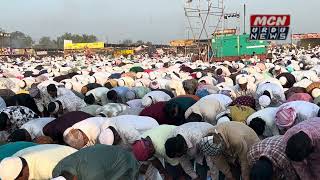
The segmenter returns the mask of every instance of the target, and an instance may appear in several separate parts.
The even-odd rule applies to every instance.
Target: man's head
[[[64,139],[65,143],[72,147],[76,149],[80,149],[84,147],[88,142],[89,140],[86,134],[84,133],[79,129],[72,129],[68,131],[70,132],[64,134]]]
[[[23,129],[19,129],[15,131],[14,131],[8,138],[7,142],[13,142],[22,141],[26,141],[31,142],[32,140],[31,136],[27,130]]]
[[[167,156],[171,158],[175,158],[183,156],[187,152],[188,148],[187,144],[185,140],[182,135],[178,135],[175,137],[170,138],[166,141],[165,146]]]
[[[186,93],[189,94],[195,94],[196,90],[198,86],[198,84],[197,80],[193,79],[191,80],[187,80],[183,81],[183,87]]]
[[[1,112],[0,115],[0,131],[3,131],[7,129],[9,124],[9,118],[7,114],[3,112]]]
[[[84,96],[88,91],[88,87],[87,86],[83,86],[81,89],[81,92]]]
[[[95,103],[95,98],[93,94],[88,94],[90,95],[85,96],[84,101],[89,105],[91,105]]]
[[[271,161],[269,159],[265,157],[261,157],[256,163],[254,163],[251,169],[250,174],[250,180],[272,180],[273,178],[273,165]]]
[[[271,99],[271,95],[269,91],[265,90],[262,95],[266,95],[267,96]]]
[[[165,104],[164,110],[166,117],[174,119],[178,117],[179,115],[179,105],[176,103],[166,103],[166,106]]]
[[[288,139],[285,152],[289,159],[293,161],[299,162],[302,161],[310,155],[314,150],[313,145],[312,147],[312,142],[310,138],[307,134],[302,131],[300,131]]]
[[[62,112],[63,111],[63,107],[61,102],[60,101],[56,101],[54,102],[50,102],[48,105],[48,112],[51,114],[57,114]]]
[[[108,90],[107,96],[108,100],[110,100],[114,102],[116,102],[118,98],[118,95],[116,91],[114,90],[110,90],[109,92]]]
[[[216,73],[218,76],[222,75],[223,72],[221,68],[220,68],[216,70]]]
[[[210,156],[217,156],[223,154],[226,148],[226,144],[221,134],[217,133],[209,134],[201,139],[197,146],[205,155]]]
[[[188,122],[202,122],[203,120],[202,116],[198,114],[195,113],[191,113],[186,120]]]
[[[248,82],[246,77],[240,77],[238,81],[239,86],[242,90],[246,90],[247,88],[247,86]]]
[[[281,74],[281,67],[278,65],[276,65],[274,69],[276,74]]]
[[[255,117],[257,118],[253,118],[249,124],[249,128],[250,126],[257,134],[259,136],[263,135],[263,132],[264,134],[266,124],[264,120],[259,117]]]
[[[205,80],[201,80],[199,83],[199,85],[206,85],[207,84]]]
[[[296,121],[297,115],[297,113],[295,109],[291,107],[284,107],[280,109],[279,109],[276,114],[275,119],[275,123],[277,126],[280,132],[280,134],[284,134],[287,130],[294,126]]]
[[[47,86],[47,91],[51,97],[56,98],[57,96],[57,87],[53,84],[51,84]]]
[[[140,139],[142,140],[135,141],[133,145],[132,144],[132,149],[133,153],[135,156],[137,160],[142,161],[146,161],[152,157],[155,152],[155,147],[154,149],[153,143],[150,137],[149,136],[145,138]]]
[[[107,84],[106,82],[104,86],[109,89],[112,89],[113,87],[111,83],[109,82],[107,82]]]
[[[28,180],[29,176],[29,168],[27,163],[25,159],[20,157],[9,157],[4,159],[3,159],[0,164],[0,179],[7,180]]]
[[[57,144],[57,142],[54,142],[54,141],[51,137],[47,136],[41,136],[37,137],[32,141],[38,144]]]

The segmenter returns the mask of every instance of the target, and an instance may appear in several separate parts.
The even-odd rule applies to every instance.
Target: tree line
[[[64,40],[72,40],[73,43],[86,43],[97,42],[98,38],[94,35],[82,34],[82,35],[70,33],[64,33],[63,35],[59,36],[55,39],[48,36],[41,37],[37,43],[34,41],[32,37],[22,32],[18,31],[12,32],[9,37],[7,37],[1,36],[1,32],[4,32],[4,30],[0,28],[0,47],[24,48],[50,49],[63,49],[64,44]],[[125,39],[119,43],[131,45],[134,44],[136,45],[151,44],[151,42],[148,42],[144,43],[143,41],[139,40],[137,42],[133,42],[133,41],[129,39]]]

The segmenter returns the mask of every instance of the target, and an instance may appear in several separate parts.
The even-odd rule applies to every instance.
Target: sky
[[[116,43],[125,39],[149,41],[157,43],[165,44],[174,39],[183,39],[187,37],[186,28],[188,26],[184,11],[184,0],[0,0],[0,27],[10,32],[15,31],[21,31],[31,36],[35,39],[39,39],[43,36],[49,36],[54,38],[66,32],[94,34],[102,41]],[[225,12],[242,12],[242,7],[245,2],[247,6],[247,20],[251,14],[290,14],[292,19],[291,22],[291,28],[294,33],[320,32],[320,24],[318,21],[320,15],[317,11],[320,6],[320,0],[224,0],[225,8]],[[229,26],[236,25],[236,22],[232,22]],[[247,21],[247,29],[249,26],[249,21]]]

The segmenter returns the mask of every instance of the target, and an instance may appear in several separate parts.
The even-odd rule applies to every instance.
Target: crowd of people
[[[95,56],[89,59],[84,56],[31,58],[26,60],[1,58],[0,102],[0,180],[40,180],[44,179],[65,180],[160,180],[207,179],[222,180],[317,180],[320,174],[320,47],[305,49],[277,47],[269,50],[270,58],[266,60],[254,58],[232,62],[192,62],[187,58],[168,57],[131,59],[121,58],[115,59],[102,56]]]

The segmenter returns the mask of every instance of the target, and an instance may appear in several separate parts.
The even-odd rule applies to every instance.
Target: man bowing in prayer
[[[139,168],[140,167],[138,161],[134,158],[133,154],[117,146],[109,146],[100,144],[82,149],[77,152],[66,157],[59,162],[54,169],[52,173],[54,178],[55,177],[58,179],[63,179],[70,180],[68,179],[89,180],[132,180],[137,179]]]

